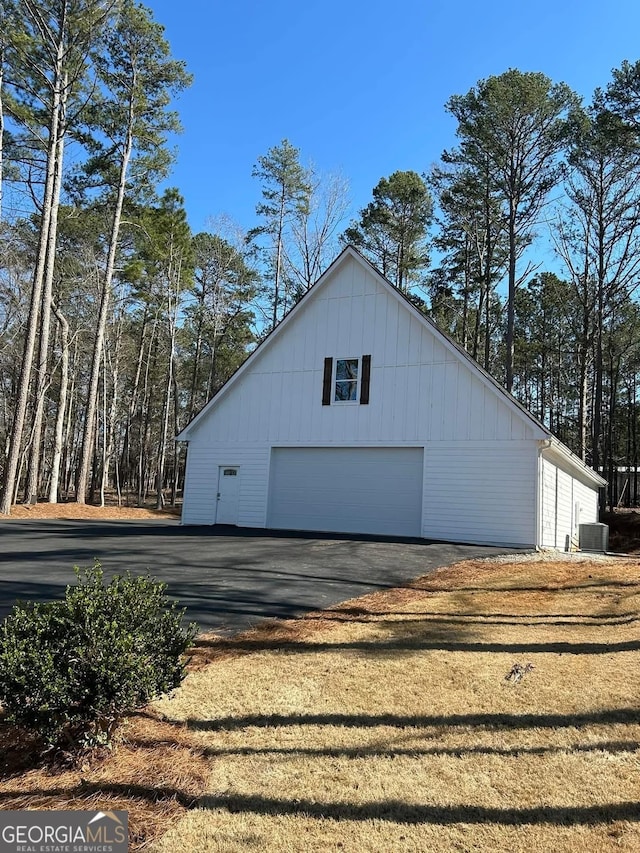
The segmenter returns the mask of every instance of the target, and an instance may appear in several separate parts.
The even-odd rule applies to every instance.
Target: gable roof
[[[353,259],[375,277],[378,283],[421,323],[428,328],[445,348],[452,352],[466,364],[486,386],[490,387],[515,414],[536,428],[539,440],[546,440],[562,454],[567,460],[600,486],[606,483],[601,477],[553,436],[550,430],[509,393],[485,370],[472,358],[466,350],[417,308],[410,299],[381,274],[372,263],[351,245],[347,245],[320,277],[248,357],[236,371],[181,432],[176,437],[176,441],[188,441],[191,433],[232,389],[239,380],[288,328],[308,303],[349,259]]]

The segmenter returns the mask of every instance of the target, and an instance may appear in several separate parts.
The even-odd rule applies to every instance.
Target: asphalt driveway
[[[169,594],[187,607],[188,618],[197,621],[201,629],[233,633],[268,617],[292,617],[376,590],[397,586],[415,577],[460,560],[508,552],[501,548],[435,543],[424,540],[381,541],[366,537],[343,537],[232,528],[180,526],[178,522],[100,522],[8,520],[0,522],[0,618],[4,618],[17,600],[50,600],[61,596],[67,584],[74,582],[73,566],[90,567],[97,558],[107,573],[149,573],[167,583]]]

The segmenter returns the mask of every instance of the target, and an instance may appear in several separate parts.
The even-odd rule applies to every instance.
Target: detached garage
[[[462,542],[564,548],[576,538],[578,525],[597,521],[597,490],[605,482],[577,458],[350,246],[336,261],[177,438],[189,443],[183,513],[183,524],[234,524],[247,527],[407,536]]]

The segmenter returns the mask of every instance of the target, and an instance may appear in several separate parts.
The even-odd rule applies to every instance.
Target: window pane
[[[335,401],[355,401],[357,398],[357,381],[346,380],[336,381],[335,394]]]
[[[336,380],[356,380],[358,376],[358,359],[338,359],[336,365]]]

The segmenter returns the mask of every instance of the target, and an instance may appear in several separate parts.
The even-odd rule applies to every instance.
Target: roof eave
[[[549,440],[549,447],[555,451],[566,460],[575,468],[581,471],[581,473],[599,487],[603,487],[607,485],[607,481],[575,454],[567,447],[555,437],[551,436]]]

